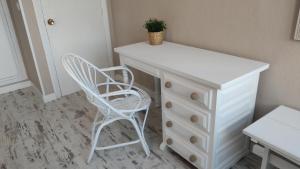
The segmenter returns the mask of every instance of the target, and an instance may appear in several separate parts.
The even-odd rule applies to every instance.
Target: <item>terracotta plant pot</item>
[[[151,45],[158,45],[162,44],[164,37],[164,32],[162,31],[160,32],[148,32],[148,36],[149,42]]]

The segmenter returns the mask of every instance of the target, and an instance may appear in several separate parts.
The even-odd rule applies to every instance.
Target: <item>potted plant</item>
[[[144,26],[148,31],[148,35],[149,43],[152,45],[158,45],[162,44],[164,36],[164,30],[167,28],[165,22],[161,20],[154,19],[150,19],[146,21]]]

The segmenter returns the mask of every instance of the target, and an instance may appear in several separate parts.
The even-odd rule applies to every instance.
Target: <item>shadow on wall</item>
[[[22,16],[20,7],[18,3],[18,0],[8,0],[6,1],[10,11],[10,15],[11,15],[13,21],[14,27],[18,41],[22,55],[27,74],[29,79],[35,86],[41,90],[40,84],[38,78],[37,71],[34,64],[33,55],[30,47],[29,40],[27,36],[24,22]]]
[[[27,72],[29,78],[33,83],[40,91],[44,96],[53,93],[54,91],[46,58],[45,52],[42,43],[41,35],[39,31],[37,17],[32,0],[21,1],[22,5],[18,3],[18,0],[7,0],[10,10],[16,31],[17,36],[20,44],[24,62]]]

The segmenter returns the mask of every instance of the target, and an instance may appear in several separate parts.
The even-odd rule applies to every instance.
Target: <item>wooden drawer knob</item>
[[[196,162],[197,160],[197,159],[196,155],[191,155],[189,158],[190,161],[192,162]]]
[[[167,88],[171,88],[172,87],[172,83],[168,81],[168,82],[165,83],[165,87]]]
[[[198,93],[194,92],[190,95],[190,96],[192,100],[198,100],[199,98],[199,97]]]
[[[166,124],[166,126],[170,128],[170,127],[174,126],[173,125],[172,121],[167,121]]]
[[[191,136],[190,138],[190,142],[193,144],[197,143],[198,139],[196,136]]]
[[[173,144],[173,140],[170,138],[169,137],[166,141],[166,142],[168,145],[172,145]]]
[[[198,121],[199,120],[197,115],[192,115],[190,119],[192,123],[197,123]]]
[[[171,102],[167,102],[165,105],[165,107],[169,109],[170,108],[172,108],[172,103]]]

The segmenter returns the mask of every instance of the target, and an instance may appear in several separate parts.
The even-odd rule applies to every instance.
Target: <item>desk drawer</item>
[[[210,88],[196,83],[186,79],[179,77],[175,75],[165,73],[164,76],[163,87],[164,85],[163,92],[166,93],[171,93],[179,97],[184,100],[185,100],[202,108],[209,110],[211,109],[213,89]]]
[[[193,149],[207,153],[208,153],[209,143],[209,136],[206,134],[200,131],[193,129],[188,125],[184,123],[179,120],[173,119],[166,117],[165,118],[165,131],[163,132],[167,133],[165,134],[172,133],[175,135],[191,147],[193,147]]]
[[[166,134],[166,138],[173,140],[171,142],[170,140],[168,146],[187,160],[192,164],[198,168],[201,169],[207,169],[207,155],[204,154],[200,152],[198,152],[192,149],[187,147],[180,139],[173,135],[172,134],[171,132],[167,133]]]
[[[192,126],[208,133],[210,132],[210,118],[211,116],[209,112],[206,112],[199,109],[194,109],[185,105],[181,103],[177,100],[166,94],[165,94],[163,98],[164,114],[167,117],[174,117],[180,119],[186,123],[191,125]]]
[[[159,69],[156,68],[148,64],[146,64],[144,63],[131,58],[130,57],[120,56],[120,57],[122,64],[125,64],[130,66],[141,71],[149,74],[156,77],[160,77],[160,73]]]

